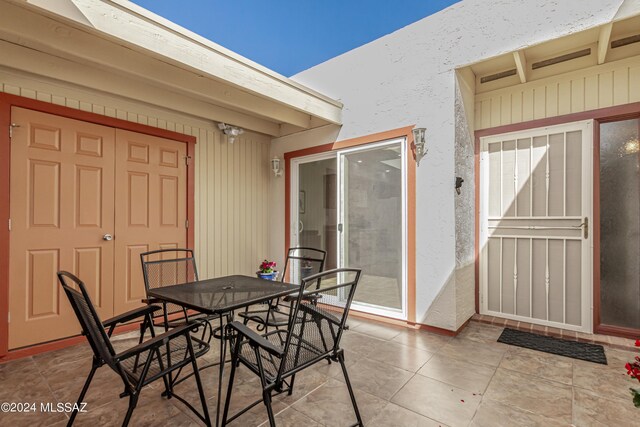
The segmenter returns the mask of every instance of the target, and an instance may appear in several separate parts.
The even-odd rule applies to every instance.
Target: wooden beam
[[[523,50],[519,50],[514,52],[513,53],[516,67],[518,75],[522,84],[527,82],[527,64],[525,55]]]
[[[609,50],[609,44],[612,31],[613,23],[609,23],[599,28],[600,29],[598,41],[598,55],[597,53],[598,60],[598,64],[602,64],[606,61],[606,57]]]
[[[12,41],[77,62],[91,63],[103,69],[112,70],[120,74],[131,75],[141,80],[152,82],[161,87],[168,87],[174,91],[189,95],[202,101],[210,102],[239,111],[283,123],[288,123],[305,128],[309,127],[310,115],[274,101],[269,100],[227,84],[178,67],[124,47],[118,44],[60,24],[49,18],[15,7],[3,5],[3,12],[0,16],[0,38]]]
[[[233,100],[237,107],[249,112],[259,104],[258,98],[268,102],[271,108],[285,107],[292,112],[316,116],[338,124],[341,119],[341,104],[301,86],[277,74],[184,29],[128,2],[84,0],[73,0],[75,6],[86,18],[79,21],[76,14],[65,14],[55,8],[56,2],[30,2],[25,4],[32,14],[59,13],[52,21],[59,27],[63,21],[67,30],[58,32],[53,24],[32,26],[36,18],[25,19],[24,13],[17,23],[22,35],[27,29],[41,32],[45,40],[63,52],[70,53],[104,66],[115,67],[124,72],[135,72],[141,57],[154,58],[183,70],[190,70],[197,78],[226,83],[226,102]],[[5,20],[15,20],[3,4],[3,21],[0,25],[5,31]],[[269,108],[261,108],[256,113],[270,118]],[[296,119],[294,125],[302,127],[308,126]],[[148,78],[162,78],[153,72]],[[94,39],[109,42],[110,46],[100,43]],[[113,49],[125,44],[125,49]],[[252,97],[250,102],[244,102],[248,96]],[[225,96],[216,100],[223,103]],[[141,75],[150,70],[148,66]],[[131,63],[132,55],[137,60]],[[88,34],[93,36],[89,42]],[[86,25],[87,19],[92,25]],[[203,95],[212,95],[205,91]]]
[[[134,102],[141,102],[181,114],[185,114],[205,119],[233,124],[249,130],[273,136],[280,136],[280,127],[278,123],[242,113],[153,86],[147,83],[109,72],[102,69],[56,57],[11,43],[0,40],[0,49],[3,53],[0,57],[0,65],[10,69],[31,74],[35,78],[39,76],[54,80],[56,86],[84,87],[85,93],[108,94],[121,97]],[[3,81],[9,78],[7,72],[2,76]]]

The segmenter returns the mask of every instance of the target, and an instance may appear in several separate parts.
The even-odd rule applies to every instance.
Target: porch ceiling
[[[125,0],[62,0],[54,2],[42,0],[0,0],[3,12],[0,16],[0,47],[22,55],[1,55],[0,66],[62,80],[65,76],[64,68],[69,68],[67,75],[72,75],[72,63],[92,67],[171,92],[179,99],[193,102],[180,102],[179,111],[202,118],[228,123],[273,136],[280,136],[328,124],[340,124],[342,104],[276,73]],[[57,66],[43,67],[36,61],[25,57],[46,54]],[[173,108],[155,99],[144,99],[144,94],[132,92],[130,96],[166,108]],[[90,85],[90,79],[78,75],[75,84]]]
[[[460,68],[465,73],[472,72],[475,79],[475,93],[483,93],[549,77],[609,62],[640,55],[640,15],[629,17],[625,15],[623,19],[610,22],[600,26],[535,45],[529,46],[513,52],[508,52],[492,58]]]

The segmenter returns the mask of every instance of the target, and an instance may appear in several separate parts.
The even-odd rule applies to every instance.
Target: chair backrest
[[[361,274],[361,269],[343,268],[326,271],[303,279],[297,298],[297,302],[289,320],[288,331],[284,347],[284,353],[279,370],[279,380],[285,375],[338,351],[342,334]]]
[[[59,271],[57,274],[60,284],[65,292],[82,328],[83,332],[87,338],[96,358],[106,363],[114,369],[117,369],[114,359],[115,352],[107,334],[88,294],[84,283],[74,275],[66,271]],[[78,286],[79,291],[73,288],[72,285]]]
[[[147,292],[151,289],[192,282],[198,280],[198,275],[193,250],[189,249],[164,249],[160,250],[151,251],[140,254],[145,288]],[[181,311],[183,307],[173,304],[166,304],[167,314]]]
[[[323,250],[307,247],[295,247],[288,250],[284,268],[282,273],[281,280],[299,284],[307,277],[318,274],[323,271],[327,253]]]

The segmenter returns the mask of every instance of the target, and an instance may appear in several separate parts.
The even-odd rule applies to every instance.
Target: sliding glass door
[[[362,267],[363,273],[352,307],[357,310],[399,318],[406,318],[405,189],[405,140],[401,139],[298,159],[292,162],[291,194],[299,197],[292,197],[291,215],[292,221],[291,245],[322,248],[327,251],[327,269],[338,267]]]

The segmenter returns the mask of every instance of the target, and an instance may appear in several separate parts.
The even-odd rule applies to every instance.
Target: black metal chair
[[[323,271],[326,258],[326,251],[308,247],[295,247],[288,250],[283,270],[281,273],[281,281],[301,284],[303,279]],[[256,322],[258,331],[268,331],[269,327],[281,328],[287,326],[291,309],[291,305],[296,299],[287,297],[281,300],[277,299],[268,302],[265,308],[253,310],[246,309],[245,312],[237,314],[242,318],[245,325],[250,321]]]
[[[271,404],[273,395],[285,392],[291,393],[296,374],[322,360],[334,360],[340,363],[357,420],[356,426],[364,426],[362,421],[344,362],[344,355],[340,345],[340,341],[351,305],[361,273],[360,269],[345,269],[331,270],[304,278],[290,317],[287,329],[277,329],[261,335],[242,323],[235,321],[227,325],[229,334],[236,337],[231,348],[232,363],[228,388],[223,415],[223,426],[237,418],[262,401],[267,409],[270,425],[275,426],[274,416]],[[253,403],[229,418],[228,413],[233,387],[235,372],[240,363],[260,377],[262,388],[262,399]]]
[[[164,249],[140,253],[145,288],[147,292],[151,289],[197,281],[198,275],[193,250],[189,249]],[[189,322],[189,315],[186,308],[179,305],[153,299],[147,296],[146,304],[162,304],[163,309],[161,313],[154,315],[154,326],[162,326],[167,330],[172,327],[181,326]],[[182,313],[182,316],[174,316],[173,320],[168,318],[175,313]]]
[[[163,379],[167,398],[175,397],[182,402],[190,409],[207,425],[211,424],[196,359],[209,350],[209,345],[191,336],[190,331],[194,326],[190,324],[175,328],[156,336],[151,328],[152,338],[124,351],[116,353],[110,339],[116,325],[142,318],[144,324],[151,325],[153,314],[161,309],[157,306],[149,305],[122,314],[104,322],[101,322],[82,281],[69,272],[61,271],[56,273],[82,328],[83,335],[85,335],[93,351],[93,361],[91,370],[79,396],[76,407],[82,402],[97,369],[106,364],[120,376],[124,385],[124,391],[119,397],[129,397],[129,406],[122,425],[127,426],[138,401],[142,388],[159,379]],[[174,392],[171,377],[172,372],[188,365],[192,366],[203,410],[202,415],[190,404]],[[72,426],[78,410],[74,408],[67,425]],[[197,351],[194,350],[194,340],[197,344]],[[79,290],[73,289],[73,285],[77,286]]]

